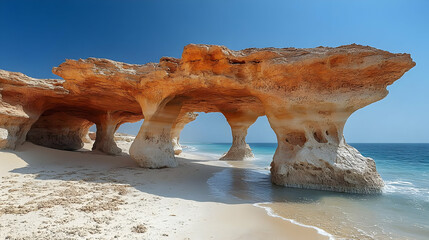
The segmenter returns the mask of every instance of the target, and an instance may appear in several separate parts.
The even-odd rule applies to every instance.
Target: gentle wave
[[[182,148],[184,152],[190,152],[200,154],[206,157],[209,157],[211,160],[218,159],[223,155],[221,154],[205,151],[203,151],[194,146],[190,145],[182,145]]]
[[[208,183],[211,193],[216,197],[225,199],[228,198],[233,199],[240,200],[240,198],[236,196],[230,194],[224,189],[219,189],[218,187],[219,181],[218,183],[219,178],[225,178],[225,173],[229,170],[233,170],[231,169],[226,169],[216,173],[211,177],[207,181],[207,185]],[[331,240],[335,239],[334,236],[322,229],[314,226],[303,224],[292,219],[285,218],[281,216],[276,214],[273,209],[267,206],[261,206],[264,204],[274,204],[271,202],[262,202],[260,203],[256,203],[252,204],[253,206],[264,209],[269,216],[279,218],[281,219],[302,227],[316,229],[317,233],[323,236],[327,236]],[[229,181],[222,182],[222,186],[227,188],[231,187]],[[233,168],[233,166],[227,162],[223,162],[224,164],[229,166]],[[260,172],[267,172],[265,171],[257,171]]]
[[[385,181],[385,185],[383,189],[383,192],[389,194],[398,193],[396,194],[412,195],[417,196],[422,198],[426,201],[429,201],[429,189],[416,187],[413,183],[405,181]]]
[[[258,207],[264,209],[269,216],[279,218],[283,220],[287,221],[293,224],[298,225],[303,227],[315,229],[318,233],[318,234],[329,237],[330,240],[336,239],[334,237],[334,236],[322,229],[314,226],[303,224],[292,219],[285,218],[275,213],[272,208],[265,206],[260,205],[263,204],[272,204],[272,202],[265,202],[263,203],[257,203],[253,204],[253,206]]]
[[[277,215],[276,208],[268,203],[289,201],[305,201],[317,210],[326,207],[335,207],[338,213],[334,212],[334,217],[347,215],[347,221],[341,224],[349,226],[355,233],[363,238],[376,239],[394,237],[412,239],[427,239],[429,228],[427,221],[429,206],[429,156],[427,150],[429,145],[422,146],[414,144],[357,144],[358,149],[365,155],[374,158],[381,176],[385,179],[385,185],[382,196],[367,196],[322,192],[311,192],[304,190],[288,189],[291,191],[284,191],[272,185],[269,179],[269,165],[272,160],[272,156],[266,147],[262,148],[255,143],[252,147],[256,158],[245,162],[246,169],[236,169],[226,162],[221,162],[231,167],[212,176],[207,182],[214,196],[231,200],[245,201],[265,210],[267,214],[273,217],[277,217],[295,224],[316,229],[319,228],[298,223],[294,220],[285,218]],[[219,157],[230,147],[225,144],[207,144],[196,146],[202,154],[214,157]],[[321,226],[332,233],[343,230],[332,229],[329,225],[315,221],[314,225]],[[360,214],[369,213],[376,210],[377,214],[372,215],[370,220]],[[320,228],[319,233],[326,235],[331,239],[336,238]],[[342,218],[332,220],[335,221],[346,221]],[[345,231],[339,234],[348,234],[351,232]],[[425,149],[418,151],[423,146]],[[273,154],[275,150],[273,146],[272,150]]]
[[[194,147],[196,146],[182,145],[182,149],[190,152],[194,152],[198,151],[198,148]]]

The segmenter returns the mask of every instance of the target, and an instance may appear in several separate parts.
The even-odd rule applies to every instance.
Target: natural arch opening
[[[127,154],[129,154],[129,152],[131,145],[135,138],[139,130],[139,129],[144,122],[144,119],[141,120],[136,122],[127,122],[119,126],[119,127],[114,135],[114,142],[115,140],[117,146],[122,149],[122,153]]]
[[[218,112],[206,113],[202,113],[200,112],[196,120],[189,123],[185,126],[181,134],[181,145],[184,151],[188,147],[190,152],[199,150],[212,153],[219,155],[219,158],[227,154],[233,143],[232,131],[224,115]],[[276,136],[269,124],[266,116],[261,116],[249,127],[247,136],[245,138],[246,143],[248,144],[255,157],[256,164],[261,167],[268,167],[273,157],[277,144]]]
[[[245,89],[216,89],[202,88],[183,91],[179,94],[165,98],[159,101],[145,97],[137,98],[139,102],[146,120],[141,127],[139,133],[130,149],[130,155],[135,160],[143,167],[147,167],[152,168],[177,166],[177,162],[173,155],[181,152],[179,141],[180,133],[183,128],[189,121],[189,114],[196,112],[219,112],[223,114],[231,128],[233,142],[231,147],[227,154],[221,158],[224,160],[242,160],[253,156],[250,149],[245,140],[249,126],[255,122],[258,117],[264,115],[264,109],[262,103],[257,97],[253,96]],[[168,144],[166,139],[168,135]]]
[[[124,111],[106,111],[91,109],[87,109],[65,106],[61,106],[50,109],[42,113],[38,119],[31,127],[26,137],[28,141],[32,142],[38,145],[63,150],[73,151],[82,149],[85,143],[92,144],[92,150],[100,151],[108,154],[115,155],[120,154],[123,150],[115,143],[115,133],[122,124],[128,122],[134,122],[143,118],[143,115]],[[95,133],[88,133],[91,129]]]
[[[194,151],[196,150],[205,152],[206,151],[212,151],[220,156],[227,152],[231,145],[232,139],[231,131],[229,126],[225,118],[222,113],[216,112],[209,112],[211,113],[198,112],[197,119],[185,125],[180,135],[180,141],[179,143],[183,149],[183,151]],[[216,144],[216,148],[210,148],[210,144]]]
[[[143,123],[144,119],[133,123],[129,122],[124,123],[119,126],[113,135],[113,140],[116,146],[121,149],[121,154],[124,155],[128,155],[130,147],[136,136],[140,127]],[[97,137],[97,126],[95,123],[89,130],[89,131],[88,135],[91,140],[91,144],[88,149],[92,149]]]
[[[224,116],[231,129],[232,141],[230,149],[219,159],[224,160],[242,160],[255,158],[249,146],[246,142],[247,130],[256,120],[260,116],[264,115],[264,109],[261,101],[245,89],[217,89],[215,90],[203,88],[205,89],[197,89],[183,93],[179,96],[184,99],[182,110],[182,112],[219,112]]]
[[[251,148],[256,158],[251,162],[258,167],[264,168],[269,168],[270,165],[273,159],[274,154],[277,148],[277,138],[275,133],[271,127],[266,116],[260,116],[256,121],[256,122],[249,127],[247,136],[246,141]]]

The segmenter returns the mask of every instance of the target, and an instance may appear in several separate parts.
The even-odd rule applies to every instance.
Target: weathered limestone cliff
[[[248,128],[260,116],[266,115],[272,128],[277,136],[278,146],[271,164],[272,181],[276,184],[287,186],[364,193],[379,192],[383,183],[376,170],[374,161],[361,155],[357,150],[346,144],[343,135],[343,129],[346,121],[353,112],[385,97],[388,92],[386,88],[415,65],[409,54],[395,54],[365,46],[349,45],[335,48],[323,47],[307,49],[283,48],[249,49],[234,51],[221,46],[191,44],[185,47],[181,59],[163,57],[160,62],[141,65],[127,64],[104,59],[68,60],[52,71],[65,80],[43,80],[31,78],[19,73],[0,71],[0,147],[14,148],[26,139],[32,142],[50,147],[72,150],[80,148],[90,125],[96,123],[97,129],[95,149],[114,155],[120,152],[114,141],[114,133],[122,123],[137,121],[144,118],[144,122],[130,149],[130,156],[143,167],[156,168],[178,166],[174,154],[179,152],[178,141],[184,113],[201,112],[222,112],[231,126],[233,137],[231,149],[222,159],[245,159],[253,156],[245,140]]]
[[[26,139],[27,134],[31,127],[39,118],[43,111],[53,99],[61,98],[68,94],[68,91],[62,87],[63,80],[44,79],[42,80],[29,77],[21,73],[11,72],[0,70],[0,129],[2,133],[0,137],[0,148],[8,148],[15,149],[16,146],[22,144]]]

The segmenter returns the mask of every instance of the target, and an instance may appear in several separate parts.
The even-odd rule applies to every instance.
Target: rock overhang
[[[271,170],[274,182],[281,185],[355,192],[376,191],[383,184],[371,161],[346,144],[342,133],[346,119],[356,110],[385,97],[388,93],[386,88],[415,65],[409,54],[395,54],[367,46],[353,44],[334,48],[322,47],[301,49],[291,48],[251,48],[238,51],[230,50],[223,46],[195,44],[185,46],[181,59],[166,57],[161,58],[159,63],[129,64],[106,59],[95,58],[68,60],[51,71],[65,80],[45,79],[35,79],[19,73],[0,71],[1,116],[0,127],[8,130],[7,143],[1,145],[12,148],[24,141],[29,130],[34,141],[41,141],[36,134],[47,134],[46,139],[51,139],[50,145],[70,144],[76,147],[82,146],[80,140],[89,126],[88,121],[96,124],[100,130],[96,149],[112,154],[118,151],[113,140],[113,134],[122,123],[146,119],[130,151],[131,156],[144,167],[156,168],[177,165],[170,139],[174,137],[178,140],[178,133],[168,134],[177,124],[183,128],[183,123],[193,118],[182,118],[189,112],[222,112],[227,118],[233,132],[236,146],[233,142],[234,153],[250,154],[244,141],[247,129],[258,116],[266,115],[277,137],[279,146],[274,157]],[[351,169],[343,168],[355,164],[360,168],[362,178]],[[76,131],[72,134],[63,131],[69,124]],[[188,119],[179,124],[176,119]],[[319,170],[325,164],[330,167]]]

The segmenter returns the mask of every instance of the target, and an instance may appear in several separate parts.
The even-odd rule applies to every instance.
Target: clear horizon
[[[429,117],[429,84],[426,66],[429,66],[429,13],[429,1],[272,1],[268,2],[248,1],[126,1],[105,1],[101,4],[91,0],[82,4],[71,1],[9,1],[0,3],[0,24],[3,36],[0,40],[0,69],[18,72],[37,78],[60,78],[52,74],[51,69],[68,59],[96,57],[136,64],[156,62],[163,56],[180,57],[183,47],[188,44],[195,43],[223,45],[235,50],[253,47],[286,47],[307,48],[321,46],[333,47],[354,43],[370,46],[395,53],[410,53],[417,65],[387,89],[391,92],[386,98],[357,111],[348,120],[344,130],[346,141],[350,143],[429,143],[429,129],[427,125]],[[220,113],[202,114],[196,120],[185,127],[181,137],[181,142],[231,142],[231,131],[225,119]],[[261,117],[249,130],[247,142],[276,142],[276,138],[265,117]],[[118,131],[136,134],[140,127],[140,123],[122,125]]]

